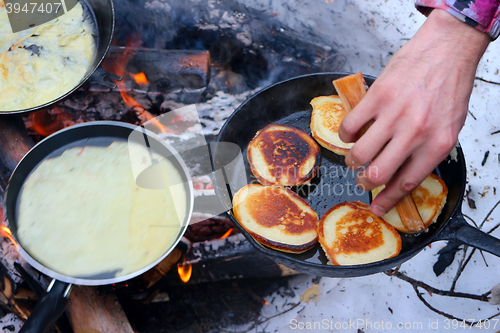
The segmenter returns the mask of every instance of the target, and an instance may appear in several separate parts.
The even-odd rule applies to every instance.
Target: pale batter
[[[0,0],[0,112],[24,109],[38,106],[52,101],[63,95],[78,85],[86,75],[94,59],[96,50],[92,26],[90,22],[84,20],[82,4],[78,3],[72,10],[56,19],[36,27],[16,33],[12,33],[3,0]]]
[[[154,157],[170,185],[162,189],[147,189],[137,186],[131,167],[128,142],[115,142],[108,147],[77,147],[66,150],[61,156],[43,161],[27,179],[22,190],[18,218],[18,237],[22,247],[39,262],[54,271],[72,277],[87,277],[117,270],[117,277],[130,274],[148,266],[161,257],[175,241],[185,220],[187,208],[187,184],[182,182],[181,174],[171,162],[155,154]],[[145,168],[151,164],[149,152],[140,144],[133,144],[133,164],[143,164]],[[164,178],[157,181],[164,182]]]

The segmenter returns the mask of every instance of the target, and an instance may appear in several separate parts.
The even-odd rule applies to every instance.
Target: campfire
[[[155,41],[152,47],[147,20],[131,26],[127,19],[137,9],[132,3],[117,7],[117,26],[114,40],[102,66],[116,87],[110,88],[91,81],[62,101],[23,117],[14,117],[1,123],[0,161],[2,181],[5,186],[16,164],[34,144],[60,130],[75,124],[97,120],[115,120],[141,125],[146,123],[165,139],[178,145],[187,144],[180,134],[189,130],[190,123],[181,117],[172,117],[169,124],[162,124],[156,117],[195,102],[203,128],[203,134],[208,142],[214,138],[224,121],[236,107],[257,89],[273,82],[299,74],[321,71],[322,59],[331,59],[332,50],[307,42],[292,34],[282,34],[272,15],[262,21],[256,16],[241,20],[242,16],[249,14],[245,8],[234,8],[233,17],[241,22],[230,27],[222,25],[218,30],[211,27],[213,19],[208,14],[195,26],[182,26],[176,29],[175,38]],[[193,218],[184,239],[166,259],[149,271],[133,280],[98,288],[76,287],[72,293],[69,305],[69,317],[60,319],[55,325],[61,333],[96,327],[106,313],[110,317],[104,325],[104,332],[132,332],[132,327],[141,327],[140,319],[130,315],[137,302],[144,304],[160,304],[168,301],[166,290],[184,286],[192,288],[202,284],[219,284],[223,281],[284,276],[296,273],[255,252],[231,222],[221,214],[219,206],[208,171],[197,169],[197,156],[182,156],[192,173],[196,197]],[[33,269],[17,255],[15,243],[7,227],[3,225],[0,234],[4,237],[3,256],[3,294],[14,313],[23,320],[28,317],[36,300],[46,288],[50,280]],[[254,23],[254,19],[272,31],[268,37],[258,36],[260,44],[249,47],[238,32]],[[266,303],[252,291],[248,301],[259,307]],[[82,313],[89,304],[93,304],[95,318]],[[275,46],[289,48],[277,58]],[[105,305],[118,299],[121,303],[108,309]],[[151,10],[147,5],[139,9],[144,13],[150,14]],[[242,283],[240,288],[251,290],[252,284]],[[155,29],[162,30],[165,26],[159,21]],[[8,145],[15,143],[16,148],[12,151]],[[25,294],[29,294],[28,300],[21,297]],[[220,4],[232,8],[232,4]],[[179,15],[183,8],[177,8]]]

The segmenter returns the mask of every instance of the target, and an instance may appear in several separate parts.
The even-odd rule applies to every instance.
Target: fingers
[[[434,167],[440,163],[447,155],[447,153],[440,152],[437,154],[433,155],[436,151],[433,152],[426,148],[422,148],[415,151],[413,155],[407,159],[402,167],[386,185],[385,189],[377,195],[371,204],[371,208],[373,213],[379,216],[383,215],[394,207],[402,199],[420,185],[427,176],[433,171]]]
[[[362,101],[348,114],[344,118],[341,123],[339,129],[339,133],[340,139],[344,142],[348,143],[357,141],[359,137],[359,132],[363,126],[375,117],[376,109],[372,106],[378,103],[370,103],[371,97],[369,91]]]
[[[348,167],[354,170],[358,170],[370,162],[378,154],[391,138],[391,133],[387,130],[383,120],[376,120],[370,128],[356,143],[350,150],[345,158],[345,162]]]
[[[357,180],[358,186],[366,191],[370,191],[374,188],[387,183],[409,157],[414,148],[411,138],[397,137],[389,142],[375,159],[367,168],[358,174]]]

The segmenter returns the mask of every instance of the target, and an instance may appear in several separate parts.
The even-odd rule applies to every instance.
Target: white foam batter
[[[85,76],[94,59],[96,47],[92,34],[93,30],[90,22],[84,21],[83,8],[79,2],[72,10],[56,19],[42,25],[16,33],[12,33],[6,9],[3,0],[0,1],[0,112],[30,108],[50,102],[66,93],[78,85]],[[38,48],[39,56],[26,48],[33,45]]]

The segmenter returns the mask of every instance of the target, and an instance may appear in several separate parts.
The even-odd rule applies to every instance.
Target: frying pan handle
[[[456,240],[479,249],[490,253],[500,257],[500,240],[474,227],[467,223],[462,213],[458,213],[454,216],[453,216],[443,231],[438,237],[442,240]]]
[[[112,73],[107,72],[103,67],[98,67],[88,80],[88,82],[93,83],[99,84],[108,88],[114,89],[117,88],[117,84],[108,80],[105,80],[106,77],[113,80],[120,81],[123,79],[122,77]]]
[[[53,280],[49,286],[46,292],[38,302],[28,319],[23,326],[19,333],[43,333],[61,316],[68,302],[68,298],[72,285],[55,280]]]

